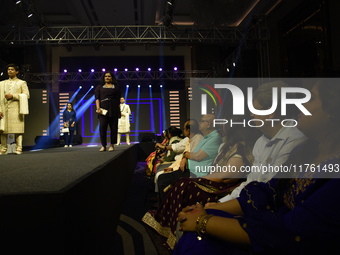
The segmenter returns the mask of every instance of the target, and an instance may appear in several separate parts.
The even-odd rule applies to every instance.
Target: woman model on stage
[[[72,103],[68,102],[70,103],[67,103],[67,106],[63,114],[64,128],[69,128],[69,132],[65,132],[64,134],[65,140],[65,146],[63,147],[72,147],[73,142],[74,132],[76,128],[75,126],[76,120],[76,112],[74,111]],[[70,133],[70,138],[68,137],[68,133]]]
[[[120,99],[120,107],[121,117],[118,122],[118,134],[117,141],[118,139],[117,145],[120,145],[121,139],[121,134],[124,133],[125,133],[126,137],[126,141],[127,145],[130,145],[130,139],[129,135],[130,131],[130,127],[129,116],[131,115],[131,111],[129,105],[125,104],[125,99],[126,98],[122,97]]]
[[[96,106],[99,119],[100,123],[100,137],[102,146],[100,152],[106,151],[106,147],[107,143],[106,141],[107,133],[107,126],[110,125],[111,135],[111,142],[110,146],[109,151],[114,151],[114,146],[117,142],[118,119],[121,115],[120,108],[120,102],[121,92],[116,79],[114,75],[110,72],[105,72],[103,78],[102,83],[96,87],[95,92]]]

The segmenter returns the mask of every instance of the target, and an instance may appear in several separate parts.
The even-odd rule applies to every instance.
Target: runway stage
[[[0,156],[0,254],[17,254],[17,252],[32,252],[36,254],[107,254],[114,249],[112,245],[121,210],[138,158],[138,145],[122,145],[115,147],[115,152],[99,152],[100,147],[75,146],[71,148],[54,148],[37,151],[28,151],[20,155],[11,154]],[[11,253],[4,253],[4,251],[11,251]]]

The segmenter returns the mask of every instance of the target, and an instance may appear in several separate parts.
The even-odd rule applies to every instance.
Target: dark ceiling
[[[20,0],[1,0],[0,21],[0,29],[7,29],[15,27],[58,26],[84,26],[147,25],[153,25],[164,24],[168,26],[175,25],[195,25],[201,27],[224,26],[242,26],[247,17],[257,14],[268,14],[275,9],[287,9],[291,5],[300,1],[282,0],[216,0],[212,1],[202,0]],[[27,17],[32,13],[32,17]]]

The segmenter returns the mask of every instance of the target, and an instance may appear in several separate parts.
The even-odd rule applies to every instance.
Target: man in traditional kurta
[[[18,71],[18,67],[14,64],[8,64],[7,69],[9,79],[4,81],[0,82],[0,118],[2,123],[0,132],[1,134],[1,146],[0,155],[3,155],[7,153],[7,138],[8,134],[15,134],[16,140],[16,154],[22,154],[22,144],[24,129],[24,114],[28,114],[28,104],[21,104],[29,98],[29,92],[26,81],[21,80],[17,78]]]
[[[130,144],[130,137],[129,139],[130,128],[129,115],[131,115],[131,111],[129,105],[125,104],[125,98],[121,97],[120,100],[120,105],[121,117],[118,122],[118,130],[117,141],[117,145],[119,145],[121,141],[121,134],[124,133],[126,134],[126,142],[129,146]]]

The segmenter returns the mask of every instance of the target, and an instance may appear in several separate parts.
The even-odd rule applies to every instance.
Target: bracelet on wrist
[[[206,214],[202,216],[202,220],[198,221],[200,224],[197,226],[196,224],[196,231],[198,235],[198,237],[196,237],[200,240],[206,236],[206,227],[208,222],[210,218],[214,216],[215,215],[210,214]],[[196,223],[197,225],[197,222]]]
[[[208,215],[206,214],[204,215],[202,215],[197,218],[195,226],[197,235],[200,236],[199,232],[200,228],[200,221],[203,216]]]

